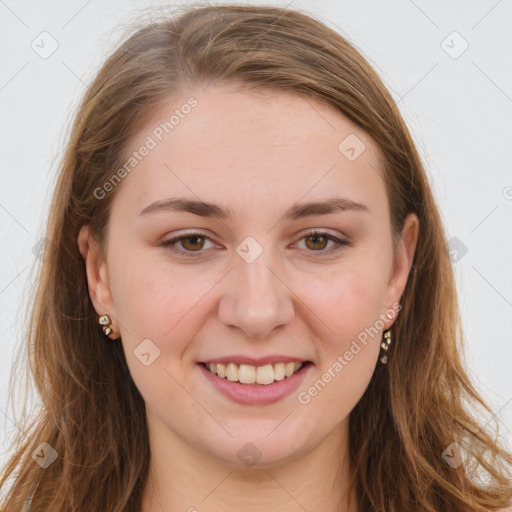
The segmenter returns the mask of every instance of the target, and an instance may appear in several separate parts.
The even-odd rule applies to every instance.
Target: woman
[[[82,100],[65,155],[50,214],[47,238],[52,241],[43,265],[29,333],[32,369],[43,402],[40,415],[6,467],[1,484],[13,479],[2,505],[6,511],[143,511],[298,510],[454,512],[501,510],[510,505],[512,457],[473,416],[471,406],[486,406],[470,382],[459,357],[460,330],[454,281],[440,217],[414,144],[394,102],[375,72],[346,40],[313,18],[289,9],[238,6],[189,8],[178,17],[142,27],[108,59]]]

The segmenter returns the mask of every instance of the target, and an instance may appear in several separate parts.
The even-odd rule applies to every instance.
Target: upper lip
[[[259,358],[248,357],[241,355],[234,355],[230,356],[227,356],[209,359],[201,362],[208,363],[219,363],[224,364],[233,363],[238,365],[243,364],[255,366],[263,366],[269,364],[296,362],[308,362],[305,359],[298,357],[282,355],[271,355]]]

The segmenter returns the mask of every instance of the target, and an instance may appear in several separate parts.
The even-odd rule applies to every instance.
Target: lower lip
[[[313,365],[311,363],[307,363],[298,371],[291,376],[267,385],[255,384],[244,384],[227,380],[227,378],[221,378],[207,370],[202,364],[198,364],[204,375],[218,391],[228,398],[238,403],[245,405],[264,405],[276,402],[291,394],[298,388]]]

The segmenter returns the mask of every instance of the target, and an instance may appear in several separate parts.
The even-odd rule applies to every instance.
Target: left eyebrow
[[[233,217],[232,210],[212,203],[185,198],[167,198],[169,199],[160,200],[150,204],[141,211],[138,215],[143,215],[152,212],[170,210],[188,212],[203,217],[211,217],[223,219],[228,219]],[[341,211],[348,211],[352,210],[359,211],[368,212],[369,208],[364,204],[342,197],[333,197],[321,202],[312,202],[294,205],[284,212],[283,218],[287,219],[296,220],[307,217],[324,215]]]
[[[339,197],[332,197],[323,202],[311,202],[293,206],[286,211],[283,218],[295,220],[311,216],[319,216],[337,212],[338,211],[348,211],[352,210],[359,211],[368,212],[369,208],[365,205],[361,203],[353,201],[347,198]]]

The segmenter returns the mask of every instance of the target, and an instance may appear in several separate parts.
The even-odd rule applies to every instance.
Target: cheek
[[[322,415],[322,424],[335,424],[347,416],[359,401],[367,388],[375,369],[380,348],[380,322],[381,306],[386,287],[385,271],[377,265],[365,265],[361,263],[353,266],[312,287],[308,304],[323,322],[316,321],[316,325],[323,324],[318,333],[317,354],[320,365],[318,370],[299,390],[298,401],[305,409],[311,419],[310,429],[322,429],[315,421],[315,411]]]
[[[192,265],[172,264],[161,254],[159,248],[136,248],[124,254],[116,254],[112,250],[113,270],[111,274],[111,285],[117,312],[121,321],[125,321],[127,329],[137,331],[142,325],[149,330],[144,335],[152,334],[156,336],[161,336],[173,326],[211,286],[210,282],[215,277],[207,273],[202,272]]]
[[[181,397],[182,390],[178,382],[185,382],[187,374],[182,359],[200,324],[197,314],[201,311],[201,299],[212,287],[215,281],[212,275],[195,276],[192,270],[185,272],[176,266],[172,267],[166,262],[150,261],[147,253],[133,251],[119,259],[119,263],[111,274],[111,281],[117,315],[121,325],[122,342],[129,371],[138,389],[148,404],[157,405],[160,399],[164,404],[169,396]]]
[[[123,333],[123,344],[133,350],[143,339],[150,338],[158,347],[163,348],[165,339],[173,338],[172,352],[180,352],[186,344],[186,337],[183,332],[190,324],[189,317],[198,302],[211,289],[215,282],[213,273],[201,273],[189,266],[185,269],[178,265],[171,265],[166,261],[150,259],[147,250],[130,252],[118,258],[119,264],[114,266],[111,275],[111,283],[116,311]]]
[[[323,276],[318,274],[316,279],[308,281],[301,295],[306,297],[306,303],[325,324],[325,328],[322,332],[322,338],[328,347],[332,345],[338,350],[342,350],[366,328],[374,326],[379,317],[386,292],[387,276],[387,269],[377,261],[362,257],[347,261],[347,265],[341,265],[336,271]]]

